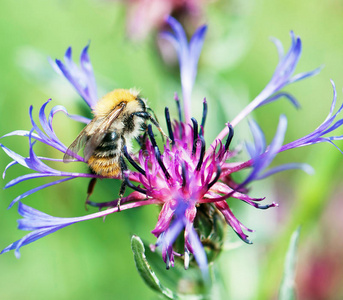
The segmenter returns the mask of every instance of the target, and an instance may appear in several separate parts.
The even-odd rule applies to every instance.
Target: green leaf
[[[145,249],[142,240],[137,236],[133,235],[131,239],[131,246],[134,256],[136,267],[140,275],[145,282],[149,287],[165,296],[168,299],[177,299],[178,297],[170,290],[162,285],[157,277],[151,268],[146,258],[145,253]]]
[[[297,253],[297,247],[300,231],[300,227],[298,227],[296,231],[294,231],[291,237],[284,265],[284,272],[282,281],[279,293],[279,300],[296,300],[295,291],[295,273]]]

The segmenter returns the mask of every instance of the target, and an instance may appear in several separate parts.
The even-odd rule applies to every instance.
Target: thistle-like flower
[[[227,124],[210,146],[206,148],[205,127],[208,105],[203,99],[203,115],[200,123],[192,117],[191,102],[191,95],[197,71],[197,66],[207,27],[203,26],[197,30],[189,42],[181,25],[170,16],[166,21],[171,30],[162,33],[161,37],[171,41],[179,56],[183,106],[176,94],[175,99],[178,107],[179,119],[172,122],[168,108],[164,109],[169,138],[161,150],[156,141],[150,124],[147,128],[148,139],[136,156],[123,146],[122,152],[132,170],[124,171],[121,179],[134,191],[127,196],[120,199],[120,210],[124,210],[145,205],[156,204],[162,207],[156,226],[152,232],[158,240],[152,248],[160,248],[167,268],[174,265],[175,256],[183,256],[186,269],[192,254],[204,275],[207,271],[208,256],[205,250],[208,244],[208,235],[201,230],[202,222],[214,223],[218,216],[226,222],[243,241],[250,243],[247,233],[252,231],[241,223],[232,212],[227,199],[235,198],[260,209],[275,207],[277,203],[261,204],[266,197],[254,198],[247,195],[247,185],[252,181],[261,179],[284,170],[298,168],[310,173],[311,168],[304,164],[294,163],[268,168],[277,154],[283,151],[312,144],[343,139],[343,136],[325,136],[343,124],[343,119],[335,121],[343,106],[334,114],[336,102],[336,91],[333,83],[334,96],[329,115],[321,125],[311,133],[293,142],[283,145],[283,141],[287,125],[286,116],[281,116],[273,139],[267,147],[262,129],[253,121],[249,122],[254,141],[246,146],[251,159],[244,162],[232,162],[232,158],[237,155],[237,151],[231,147],[231,142],[234,137],[234,127],[256,108],[276,100],[284,96],[297,106],[295,98],[282,90],[287,85],[318,73],[320,69],[296,75],[293,74],[301,53],[301,40],[291,32],[292,45],[284,55],[280,41],[275,41],[279,52],[280,60],[271,80],[259,95],[233,120]],[[61,160],[42,157],[37,157],[33,149],[36,140],[65,153],[67,148],[55,134],[52,125],[54,115],[59,111],[78,121],[88,123],[88,119],[75,115],[69,115],[63,106],[54,106],[47,117],[45,111],[49,99],[40,109],[39,118],[42,131],[33,120],[31,106],[30,117],[33,127],[31,131],[15,131],[4,136],[19,135],[29,139],[30,157],[23,157],[2,145],[3,150],[14,160],[6,168],[18,163],[37,172],[12,179],[5,188],[13,186],[25,180],[41,177],[63,177],[57,180],[30,190],[14,199],[10,206],[27,196],[43,188],[79,177],[102,177],[94,174],[62,172],[48,166],[42,161]],[[32,231],[20,240],[6,247],[1,253],[14,249],[17,256],[21,247],[62,228],[77,222],[105,216],[117,212],[119,198],[109,202],[99,203],[88,200],[88,204],[100,208],[99,212],[76,218],[56,218],[38,211],[19,202],[18,212],[24,218],[19,220],[19,229]],[[97,101],[95,81],[86,46],[81,55],[80,68],[72,61],[71,47],[66,51],[64,64],[58,59],[53,67],[67,79],[92,109]],[[241,182],[235,182],[231,174],[244,169],[250,169],[248,176]],[[177,239],[183,232],[184,244],[181,248],[176,246]],[[80,156],[75,157],[80,162],[87,162]]]

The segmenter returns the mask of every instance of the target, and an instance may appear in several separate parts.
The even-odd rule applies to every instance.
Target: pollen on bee
[[[126,89],[116,89],[104,96],[99,100],[93,110],[94,115],[98,117],[104,117],[108,115],[116,106],[122,102],[124,102],[128,103],[128,102],[136,100],[139,93],[137,90],[133,89],[128,90]]]

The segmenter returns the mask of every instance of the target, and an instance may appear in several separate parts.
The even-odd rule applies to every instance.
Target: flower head
[[[19,221],[19,229],[32,231],[22,239],[6,247],[3,252],[14,250],[17,256],[21,247],[57,230],[78,222],[104,216],[118,211],[118,203],[120,199],[120,209],[124,210],[145,205],[156,204],[162,207],[157,223],[152,232],[157,237],[157,242],[152,248],[160,247],[167,269],[174,264],[175,257],[183,256],[186,269],[188,267],[190,254],[192,254],[203,273],[207,274],[208,256],[206,252],[206,244],[215,236],[214,227],[210,228],[210,234],[206,234],[200,225],[205,222],[214,224],[216,219],[224,220],[244,242],[251,243],[246,232],[252,232],[235,217],[229,205],[228,198],[237,199],[262,210],[277,206],[277,203],[261,204],[266,197],[254,198],[247,195],[247,185],[253,181],[261,179],[284,170],[298,168],[310,173],[311,168],[304,164],[295,163],[269,168],[275,156],[282,151],[319,142],[343,139],[343,136],[323,137],[342,125],[343,121],[339,120],[332,124],[342,108],[333,114],[336,101],[336,94],[334,85],[334,99],[329,116],[314,132],[296,141],[283,145],[283,141],[287,125],[286,116],[281,116],[272,142],[267,146],[262,130],[253,120],[249,123],[254,140],[253,144],[247,144],[247,150],[252,158],[244,162],[231,162],[238,152],[230,146],[234,136],[234,127],[254,109],[284,96],[296,104],[294,97],[281,90],[286,85],[317,73],[318,69],[314,71],[292,76],[301,53],[301,40],[291,32],[292,44],[286,55],[282,54],[280,43],[276,42],[280,56],[280,61],[271,80],[266,87],[232,122],[227,124],[210,146],[206,150],[205,127],[208,105],[205,99],[203,103],[203,115],[200,123],[191,116],[191,95],[202,45],[204,41],[206,26],[201,27],[194,35],[189,43],[181,26],[175,19],[169,17],[166,21],[173,32],[164,32],[162,36],[172,42],[178,52],[183,96],[183,109],[177,96],[175,97],[179,110],[179,120],[171,121],[168,108],[164,109],[169,138],[161,149],[156,142],[151,124],[147,126],[147,139],[137,156],[131,153],[123,146],[122,154],[134,169],[124,171],[122,180],[134,191],[126,197],[103,203],[88,201],[88,204],[105,210],[78,218],[56,218],[40,212],[19,202],[19,212],[24,218]],[[44,143],[65,154],[66,148],[57,137],[52,128],[52,120],[55,113],[61,111],[77,121],[86,123],[90,121],[82,117],[68,114],[65,108],[58,106],[53,108],[47,119],[44,111],[48,102],[41,107],[39,118],[43,131],[32,120],[32,107],[30,113],[33,127],[31,131],[16,131],[7,135],[17,135],[29,137],[30,155],[27,159],[3,146],[6,153],[14,160],[7,168],[18,163],[37,172],[16,178],[8,183],[6,187],[12,186],[24,180],[39,177],[61,177],[63,178],[33,189],[16,198],[12,204],[42,188],[78,177],[102,177],[94,174],[62,172],[49,167],[42,161],[50,159],[35,156],[32,140]],[[71,48],[67,50],[64,64],[57,60],[54,67],[62,73],[91,107],[96,103],[94,77],[88,56],[86,46],[81,55],[81,69],[71,61]],[[243,169],[250,169],[248,176],[240,183],[233,180],[233,174]],[[182,233],[184,237],[181,249],[176,247],[177,240]],[[76,156],[77,161],[86,163],[82,157]]]

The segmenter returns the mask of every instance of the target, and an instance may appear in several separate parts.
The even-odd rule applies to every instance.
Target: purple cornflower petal
[[[182,218],[181,218],[174,220],[171,225],[168,226],[168,228],[159,238],[157,245],[161,244],[163,258],[166,263],[166,268],[169,270],[170,266],[174,266],[174,264],[173,245],[176,239],[184,228],[184,223]]]
[[[3,176],[5,175],[5,171],[10,167],[16,164],[19,164],[25,167],[37,172],[23,175],[11,180],[6,184],[4,188],[8,188],[13,186],[21,182],[31,179],[45,177],[68,177],[63,179],[57,180],[30,190],[20,195],[14,199],[11,203],[9,207],[12,207],[14,203],[23,198],[37,191],[42,189],[62,182],[68,180],[73,179],[79,177],[100,177],[92,174],[83,173],[65,172],[54,169],[48,166],[41,161],[44,160],[62,161],[57,159],[45,158],[41,158],[36,155],[33,149],[34,144],[36,144],[32,142],[32,130],[28,133],[29,145],[29,151],[30,155],[26,158],[13,151],[1,144],[0,145],[6,154],[14,160],[5,169]],[[46,126],[43,127],[49,132],[50,128],[46,128]],[[41,131],[40,134],[45,136]],[[44,119],[41,115],[42,121]],[[50,131],[50,135],[53,135]]]
[[[284,92],[280,92],[273,96],[268,98],[262,102],[256,107],[259,107],[275,101],[282,97],[284,97],[288,99],[297,109],[300,108],[300,104],[299,103],[291,94]]]
[[[248,239],[248,235],[247,235],[242,231],[245,230],[250,232],[254,231],[250,229],[245,226],[239,221],[237,219],[234,215],[226,201],[221,201],[219,202],[215,202],[215,205],[223,215],[228,225],[230,225],[234,231],[238,236],[240,238],[245,242],[249,244],[253,243]]]
[[[80,64],[81,68],[74,63],[72,59],[72,49],[73,48],[69,47],[66,52],[64,58],[65,64],[60,60],[56,59],[54,63],[56,64],[52,63],[53,68],[60,74],[63,74],[65,78],[69,81],[79,94],[92,109],[95,105],[98,99],[97,95],[96,86],[94,75],[91,63],[88,54],[89,43],[81,53],[80,60]]]
[[[6,154],[10,157],[17,163],[18,163],[27,168],[29,168],[28,163],[27,165],[26,159],[13,151],[1,144],[0,145]],[[13,161],[12,164],[13,166]]]
[[[118,207],[111,208],[103,211],[80,217],[72,218],[64,218],[54,217],[39,211],[22,203],[19,200],[18,213],[25,218],[18,220],[18,229],[32,232],[28,234],[21,239],[9,245],[9,246],[2,250],[0,254],[2,254],[11,250],[15,250],[15,254],[18,259],[20,256],[20,248],[56,231],[72,224],[77,223],[83,221],[105,216],[118,211]],[[119,209],[123,210],[155,203],[154,200],[148,200],[146,201],[136,202],[122,205]]]
[[[244,181],[241,185],[245,185],[254,180],[262,179],[266,177],[262,173],[271,163],[276,155],[278,154],[283,142],[287,126],[287,118],[283,115],[281,115],[279,121],[275,136],[274,136],[273,140],[267,149],[265,147],[265,141],[264,136],[262,131],[257,124],[253,121],[249,122],[254,139],[254,147],[250,146],[247,146],[250,155],[253,161],[253,170]]]
[[[5,179],[6,173],[6,172],[10,167],[18,164],[18,163],[17,161],[13,161],[9,163],[5,168],[3,172],[2,178]]]
[[[52,100],[50,99],[44,103],[40,109],[39,118],[40,124],[44,130],[44,133],[33,120],[32,111],[33,113],[33,108],[31,105],[29,112],[31,121],[33,128],[38,134],[39,138],[40,139],[36,138],[36,134],[32,132],[31,136],[44,143],[48,145],[53,147],[63,153],[66,153],[67,148],[58,138],[54,132],[52,124],[53,118],[57,112],[62,112],[74,119],[77,119],[82,122],[89,122],[89,119],[79,116],[73,115],[69,115],[67,111],[64,107],[59,105],[52,108],[49,115],[47,120],[45,112],[46,105]],[[84,162],[83,158],[75,154],[75,158],[79,161]]]
[[[24,157],[18,154],[1,144],[0,145],[6,154],[10,157],[15,161],[25,167],[41,173],[48,173],[55,174],[56,172],[57,171],[49,167],[40,160],[35,154],[33,150],[33,145],[35,144],[31,142],[31,138],[29,134],[30,154],[29,158],[24,158]]]
[[[314,171],[312,167],[307,164],[299,163],[291,163],[278,166],[270,169],[264,172],[264,171],[271,163],[275,157],[279,152],[283,151],[284,146],[282,146],[283,141],[287,126],[287,118],[281,114],[278,127],[272,143],[267,147],[266,146],[264,135],[261,129],[256,122],[252,121],[249,123],[252,134],[254,138],[254,145],[247,143],[247,149],[251,157],[251,161],[252,171],[244,181],[241,185],[244,186],[250,182],[254,180],[260,180],[279,172],[288,170],[293,169],[299,169],[309,174],[313,174]],[[227,195],[232,197],[233,191]]]
[[[282,45],[280,41],[276,39],[273,40],[277,48],[279,56],[279,62],[270,81],[257,97],[236,116],[230,123],[234,127],[249,114],[258,107],[270,103],[279,99],[283,96],[286,97],[296,108],[300,107],[297,101],[293,96],[288,93],[281,91],[285,86],[305,78],[313,76],[319,73],[322,67],[320,67],[312,71],[299,74],[293,76],[295,69],[300,58],[302,46],[301,39],[295,36],[293,32],[291,32],[291,45],[287,53],[285,55],[284,53]],[[222,140],[229,133],[226,126],[219,134],[216,139]],[[215,142],[211,143],[214,147]]]
[[[87,86],[85,90],[90,96],[92,99],[92,101],[97,101],[97,91],[95,79],[93,70],[92,65],[90,61],[90,59],[88,55],[88,49],[90,44],[88,42],[88,45],[82,50],[80,58],[80,64],[81,68],[86,75],[87,81]]]
[[[166,21],[173,31],[173,33],[165,31],[161,33],[161,37],[169,40],[176,50],[178,56],[180,68],[181,84],[183,96],[185,120],[188,122],[191,117],[191,95],[197,72],[197,68],[198,62],[206,33],[207,27],[206,25],[200,27],[194,34],[188,44],[186,34],[180,23],[175,19],[173,17],[169,16]]]
[[[2,136],[1,138],[12,136],[18,136],[29,137],[30,133],[30,131],[24,130],[16,130],[14,131],[9,133]],[[39,141],[44,143],[44,141],[40,136],[33,132],[31,132],[31,137]]]
[[[204,41],[206,32],[207,32],[207,27],[208,26],[204,25],[197,29],[197,30],[193,35],[189,43],[189,57],[190,61],[189,63],[191,71],[190,74],[192,82],[192,86],[193,86],[196,78],[197,72],[197,67],[200,56]]]
[[[57,112],[61,112],[65,113],[68,117],[76,121],[87,124],[91,121],[91,119],[78,115],[73,115],[69,114],[65,107],[61,106],[62,105],[57,105],[52,108],[49,115],[49,126],[51,129],[52,131],[52,121],[54,116]]]
[[[208,266],[207,257],[199,237],[193,226],[193,223],[189,222],[187,222],[185,226],[185,242],[186,252],[190,251],[189,252],[193,253],[195,259],[202,273],[205,280],[209,278],[208,270]]]
[[[33,179],[45,177],[49,177],[58,176],[58,175],[50,173],[49,174],[41,173],[29,173],[31,174],[26,174],[18,177],[10,181],[6,184],[4,188],[9,188],[21,182],[31,179]]]
[[[8,209],[12,207],[15,203],[28,196],[38,191],[47,187],[61,183],[65,181],[67,181],[71,179],[73,179],[76,177],[69,177],[65,178],[51,182],[48,183],[35,188],[28,191],[20,195],[13,200],[12,201],[9,206]]]
[[[266,149],[266,143],[265,138],[263,132],[259,126],[255,121],[251,120],[249,123],[250,128],[252,135],[254,139],[254,145],[252,145],[248,143],[246,145],[248,152],[251,157],[257,157],[257,156],[262,154]]]
[[[263,179],[268,177],[276,173],[288,170],[295,169],[299,169],[305,172],[310,175],[314,174],[314,170],[313,167],[305,163],[287,163],[289,164],[284,164],[270,169],[263,174],[258,177],[257,179]]]
[[[337,97],[337,94],[334,82],[331,81],[333,89],[333,98],[329,113],[328,115],[321,125],[317,127],[314,131],[307,135],[299,139],[289,143],[281,147],[280,152],[294,148],[301,147],[313,144],[324,142],[328,142],[334,145],[338,149],[342,152],[332,141],[337,140],[343,140],[343,135],[338,136],[334,136],[324,137],[324,135],[330,133],[343,125],[343,118],[333,123],[338,115],[343,109],[343,103],[339,108],[336,113],[333,113],[335,109]]]
[[[35,135],[32,136],[33,132],[33,129],[37,133],[39,137],[39,141],[40,141],[48,145],[53,147],[63,153],[66,151],[67,147],[58,139],[53,130],[52,125],[52,116],[49,121],[48,123],[46,116],[45,115],[45,108],[47,104],[52,100],[50,98],[48,101],[43,104],[40,110],[39,115],[39,120],[41,125],[45,132],[42,131],[38,126],[33,119],[33,115],[32,114],[33,110],[33,106],[30,106],[29,112],[30,118],[33,128],[31,136],[35,139]]]
[[[273,42],[277,49],[279,61],[281,61],[284,56],[284,48],[280,40],[274,37],[272,37],[269,39]]]
[[[162,234],[160,235],[156,246],[161,246],[162,250],[162,254],[167,266],[167,270],[169,267],[174,265],[174,256],[173,245],[175,241],[183,229],[185,230],[184,234],[185,238],[185,256],[187,256],[189,252],[193,253],[194,257],[197,262],[199,267],[205,279],[208,277],[208,267],[206,254],[204,250],[198,235],[194,229],[193,224],[193,219],[191,222],[186,216],[188,215],[187,210],[192,208],[187,206],[190,204],[185,203],[183,198],[177,201],[178,207],[173,211],[175,219],[170,226],[168,223],[168,226]],[[185,259],[185,268],[188,269],[187,261]]]
[[[266,104],[276,100],[281,97],[273,97],[273,95],[278,92],[287,85],[305,78],[316,75],[320,72],[321,68],[318,68],[312,71],[299,74],[292,77],[298,62],[300,58],[302,47],[301,39],[299,37],[295,37],[294,33],[291,30],[291,45],[287,53],[279,58],[279,62],[276,68],[271,80],[258,96],[239,114],[236,117],[231,123],[233,127],[240,122],[244,118],[249,114],[256,108],[262,105],[262,103]],[[276,43],[279,55],[280,56],[283,52],[280,48],[282,43]],[[292,96],[290,97],[287,93],[287,98],[291,100],[291,103],[295,104],[297,103]],[[268,98],[272,97],[271,99]]]

